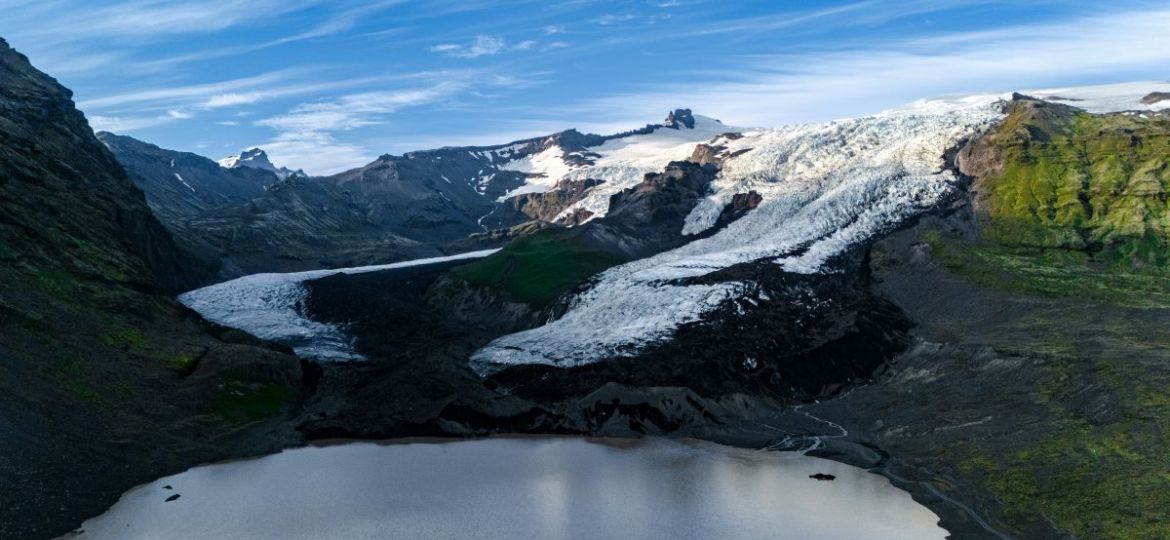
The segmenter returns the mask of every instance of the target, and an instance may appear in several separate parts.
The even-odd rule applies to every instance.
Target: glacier
[[[266,273],[254,274],[180,294],[178,300],[207,319],[219,324],[247,332],[257,337],[289,346],[302,358],[323,361],[351,361],[364,359],[353,348],[352,342],[340,326],[311,320],[303,312],[303,305],[309,293],[303,282],[341,273],[356,274],[486,257],[499,249],[489,249],[448,256],[412,260],[380,265],[288,273]]]
[[[736,130],[705,119],[711,146],[722,147],[725,161],[707,196],[688,214],[681,233],[696,236],[712,228],[721,212],[736,194],[756,191],[763,199],[758,207],[720,231],[670,251],[610,269],[594,277],[590,287],[571,298],[564,314],[540,327],[498,338],[473,354],[470,363],[482,375],[512,364],[539,364],[568,367],[637,354],[670,337],[680,326],[700,320],[727,302],[767,294],[752,282],[682,283],[744,262],[772,261],[784,272],[812,274],[830,271],[826,261],[930,209],[956,191],[958,177],[944,166],[945,152],[989,129],[1004,117],[1009,93],[993,93],[949,98],[922,100],[866,117],[769,129]],[[1170,101],[1143,104],[1142,97],[1151,91],[1170,92],[1170,83],[1152,81],[1068,88],[1026,90],[1021,93],[1099,113],[1132,111],[1136,114],[1170,108]],[[583,207],[603,216],[611,193],[637,183],[639,166],[686,158],[696,145],[682,142],[674,146],[659,145],[660,157],[614,148],[590,170],[573,170],[569,175],[603,177],[608,181],[566,212]]]
[[[944,166],[945,151],[990,128],[1003,117],[1005,94],[991,94],[952,99],[926,100],[868,117],[771,129],[747,130],[737,137],[717,136],[710,144],[724,147],[727,158],[707,197],[688,215],[682,233],[699,234],[713,226],[720,212],[735,194],[754,190],[764,198],[753,211],[714,234],[660,254],[609,269],[595,277],[592,286],[572,298],[563,316],[540,327],[498,338],[472,355],[471,363],[482,375],[510,364],[542,364],[567,367],[635,354],[672,335],[679,326],[696,321],[731,300],[761,293],[752,282],[685,284],[680,281],[703,276],[737,264],[763,260],[773,260],[781,271],[809,274],[823,272],[829,258],[935,206],[956,190],[958,177]]]

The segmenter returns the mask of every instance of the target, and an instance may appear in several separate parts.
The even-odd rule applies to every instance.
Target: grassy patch
[[[178,372],[185,374],[189,374],[192,370],[195,364],[195,357],[189,354],[182,353],[184,354],[177,354],[166,358],[165,362],[168,367]]]
[[[1082,299],[1088,302],[1147,308],[1170,308],[1170,269],[1158,267],[1147,267],[1139,269],[1126,269],[1093,261],[1087,254],[1073,250],[1005,246],[987,243],[972,243],[935,234],[924,235],[923,239],[931,248],[933,257],[953,272],[981,285],[1021,293],[1049,297],[1066,297]]]
[[[1017,452],[1000,463],[988,461],[979,463],[985,470],[989,487],[1011,507],[1019,511],[1045,514],[1060,526],[1076,533],[1080,538],[1117,540],[1165,538],[1170,536],[1170,441],[1165,421],[1152,425],[1129,422],[1100,426],[1071,421],[1054,432],[1048,440]],[[1170,409],[1157,412],[1163,418],[1170,418]]]
[[[224,379],[211,401],[211,410],[217,415],[231,422],[242,423],[263,419],[277,415],[291,394],[290,389],[284,385],[251,383],[230,377]]]
[[[1170,187],[1170,119],[1141,119],[1125,115],[1101,115],[1055,110],[1025,102],[1017,103],[1008,119],[986,140],[1002,163],[1000,171],[981,180],[981,207],[989,220],[982,234],[987,241],[1001,246],[1079,251],[1097,263],[1127,269],[1170,266],[1170,207],[1166,198]]]
[[[502,291],[512,299],[540,308],[551,305],[562,295],[580,284],[592,275],[623,262],[622,258],[613,254],[585,247],[570,229],[549,229],[514,241],[500,251],[486,258],[453,270],[454,274],[475,286]]]
[[[140,349],[144,347],[146,339],[144,333],[140,330],[133,328],[125,328],[102,336],[102,342],[113,348],[121,350],[131,350]]]

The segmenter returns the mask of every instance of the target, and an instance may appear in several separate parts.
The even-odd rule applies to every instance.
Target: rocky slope
[[[191,287],[204,278],[190,257],[175,246],[168,231],[152,216],[143,196],[72,104],[71,94],[0,40],[0,419],[0,538],[52,538],[108,507],[120,493],[134,484],[208,460],[271,450],[297,438],[271,422],[302,396],[303,376],[299,360],[234,331],[209,326],[172,300],[169,292]]]
[[[452,147],[408,153],[401,156],[385,155],[366,166],[325,178],[307,178],[295,175],[248,201],[216,206],[176,220],[175,226],[187,238],[199,238],[199,246],[225,261],[228,267],[246,273],[277,270],[288,271],[375,264],[404,259],[436,255],[458,249],[457,243],[474,233],[508,228],[532,220],[573,224],[603,214],[610,196],[638,184],[646,173],[659,171],[670,161],[688,157],[696,144],[728,129],[712,119],[696,118],[687,110],[677,110],[664,123],[606,137],[569,130],[549,136],[484,147]],[[231,172],[250,167],[276,171],[260,150],[253,150],[227,162]],[[153,181],[170,186],[175,175],[165,167],[170,161],[156,161]],[[491,247],[491,236],[481,236],[476,247]]]
[[[109,149],[137,187],[144,192],[148,206],[163,223],[173,229],[180,218],[194,215],[215,208],[244,202],[264,193],[265,189],[279,179],[270,171],[246,167],[226,169],[212,161],[195,154],[163,149],[130,137],[99,131],[96,136]]]

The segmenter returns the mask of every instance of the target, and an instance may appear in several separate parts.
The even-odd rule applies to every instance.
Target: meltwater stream
[[[947,537],[935,515],[881,477],[844,464],[798,454],[739,449],[708,443],[651,439],[632,441],[531,437],[448,442],[353,443],[297,449],[262,458],[200,467],[132,489],[108,512],[82,524],[82,534],[67,536],[84,540],[353,539],[647,539],[938,540]],[[808,476],[818,473],[836,475],[834,481],[817,481]]]
[[[357,360],[363,358],[352,349],[351,341],[338,326],[314,321],[304,316],[302,305],[308,293],[302,282],[340,273],[353,274],[420,266],[486,257],[499,249],[490,249],[449,256],[413,260],[381,265],[287,273],[268,273],[254,274],[188,292],[179,296],[179,301],[213,322],[244,331],[261,338],[292,347],[303,358],[334,361]]]

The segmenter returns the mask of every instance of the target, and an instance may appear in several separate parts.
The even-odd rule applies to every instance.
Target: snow
[[[230,156],[216,161],[221,167],[229,169],[233,168],[246,167],[269,171],[275,174],[281,181],[292,177],[304,177],[307,175],[301,170],[292,170],[286,167],[276,167],[269,159],[266,153],[261,148],[252,148],[242,152],[239,156]]]
[[[381,265],[290,273],[264,273],[250,275],[185,293],[178,297],[179,301],[215,323],[245,331],[260,338],[292,346],[299,356],[316,360],[346,361],[363,359],[353,349],[350,340],[339,326],[310,320],[302,312],[308,291],[303,282],[340,273],[353,274],[433,264],[485,257],[498,250],[492,249],[447,256],[406,261]]]
[[[564,177],[575,168],[564,160],[564,150],[558,145],[553,145],[541,152],[505,163],[499,167],[500,170],[513,171],[524,173],[529,176],[527,182],[522,186],[497,199],[501,202],[508,198],[528,193],[539,193],[547,191],[556,185],[560,179]]]
[[[1020,93],[1084,109],[1089,112],[1098,113],[1125,111],[1158,111],[1170,109],[1170,99],[1151,104],[1142,104],[1141,99],[1152,92],[1170,92],[1170,82],[1146,81],[1084,87],[1062,88],[1024,91]]]
[[[709,141],[719,135],[730,132],[741,132],[741,128],[729,127],[712,118],[694,114],[695,124],[694,129],[682,128],[678,129],[660,128],[649,134],[612,139],[599,146],[588,149],[601,155],[593,165],[576,169],[567,175],[570,180],[601,179],[603,183],[591,189],[583,199],[562,211],[557,219],[575,214],[579,208],[592,212],[591,220],[607,214],[610,196],[639,184],[647,173],[661,172],[668,162],[689,159],[698,143]]]
[[[695,128],[673,129],[662,127],[649,134],[632,135],[608,140],[601,145],[588,148],[588,152],[600,155],[591,165],[575,166],[564,160],[565,150],[556,144],[539,153],[499,165],[499,169],[521,172],[529,175],[527,182],[497,199],[501,202],[509,198],[528,193],[543,193],[553,188],[563,179],[575,180],[596,179],[604,182],[590,190],[584,199],[564,210],[557,218],[569,215],[581,207],[593,213],[593,217],[603,216],[608,210],[610,196],[641,182],[645,174],[661,171],[669,162],[688,158],[698,143],[707,141],[720,134],[738,130],[711,118],[695,115]]]
[[[691,234],[708,230],[734,194],[754,190],[764,197],[759,207],[714,235],[661,254],[610,269],[597,277],[594,286],[573,298],[564,316],[543,326],[499,338],[474,354],[471,362],[482,374],[501,364],[530,363],[571,366],[619,356],[629,356],[671,336],[680,325],[696,321],[728,301],[761,292],[753,283],[735,282],[682,286],[677,280],[705,275],[739,263],[771,259],[788,272],[814,273],[823,271],[826,259],[933,206],[954,189],[957,178],[942,166],[945,149],[985,130],[1002,117],[999,94],[953,100],[924,101],[866,118],[744,132],[742,139],[717,141],[733,152],[746,151],[726,162],[709,195],[687,218],[684,232]]]
[[[193,192],[197,191],[191,185],[186,182],[180,174],[176,172],[177,173],[173,173],[177,180]],[[172,168],[173,166],[173,160],[172,162]]]
[[[565,367],[636,354],[671,336],[680,325],[699,320],[723,304],[752,297],[767,299],[766,292],[750,281],[683,285],[680,280],[703,276],[739,263],[770,260],[787,272],[808,274],[826,272],[827,260],[933,207],[956,190],[957,177],[943,166],[944,152],[966,139],[981,134],[1003,118],[1002,102],[1011,94],[984,94],[971,96],[919,101],[864,118],[745,131],[740,138],[718,137],[711,144],[726,146],[727,158],[709,193],[686,218],[682,233],[694,235],[709,230],[734,195],[755,190],[763,199],[758,207],[719,232],[664,253],[609,269],[595,277],[592,287],[574,296],[565,315],[540,327],[499,338],[472,355],[473,368],[484,374],[507,364],[534,363]],[[646,139],[616,140],[598,149],[603,156],[593,167],[572,170],[571,177],[605,177],[608,183],[590,195],[600,198],[638,179],[633,172],[643,165],[659,171],[666,161],[683,158],[695,144],[654,139],[671,131],[661,129]],[[1170,100],[1146,106],[1140,99],[1152,92],[1170,92],[1170,83],[1143,82],[1114,85],[1029,91],[1023,93],[1066,103],[1094,112],[1170,110]],[[594,211],[606,208],[591,198],[578,205]]]

